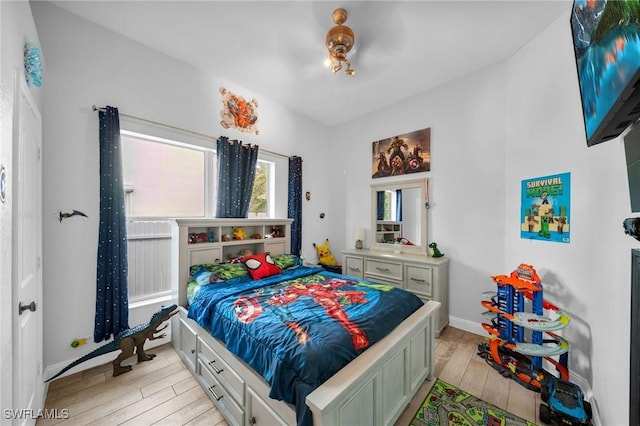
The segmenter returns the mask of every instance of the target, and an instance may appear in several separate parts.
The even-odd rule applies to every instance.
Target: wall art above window
[[[243,98],[229,91],[222,86],[219,90],[222,96],[222,101],[223,107],[220,112],[221,120],[220,125],[226,129],[230,128],[239,130],[246,133],[260,134],[257,127],[258,115],[257,111],[258,103],[256,99],[252,99],[251,101],[247,101]]]
[[[430,128],[424,129],[376,141],[372,143],[372,178],[376,178],[400,175],[430,171]]]

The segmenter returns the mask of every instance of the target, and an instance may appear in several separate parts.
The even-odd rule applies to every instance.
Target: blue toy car
[[[591,424],[592,412],[590,403],[584,400],[582,391],[579,386],[571,382],[551,377],[548,381],[546,386],[543,386],[541,390],[541,399],[549,405],[540,404],[539,411],[539,419],[546,424],[557,425],[586,426]]]

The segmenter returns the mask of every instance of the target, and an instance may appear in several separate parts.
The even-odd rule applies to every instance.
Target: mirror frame
[[[376,242],[375,234],[377,218],[377,204],[376,200],[378,191],[413,188],[417,187],[421,189],[421,202],[424,206],[425,201],[426,187],[426,178],[421,179],[417,179],[397,181],[371,185],[371,226],[370,249],[377,250],[410,253],[428,253],[428,246],[427,235],[428,221],[427,208],[425,207],[421,210],[420,217],[421,226],[420,229],[420,236],[421,246],[411,246],[399,244],[380,243]]]

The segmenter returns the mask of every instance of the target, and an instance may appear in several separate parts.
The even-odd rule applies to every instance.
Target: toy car
[[[591,424],[592,412],[590,402],[584,401],[582,391],[579,386],[571,382],[551,377],[548,381],[546,386],[543,386],[541,390],[541,399],[549,405],[540,404],[539,411],[539,417],[541,421],[547,424],[558,425],[585,426]]]

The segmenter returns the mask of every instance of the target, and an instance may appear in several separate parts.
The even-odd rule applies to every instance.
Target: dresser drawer
[[[199,337],[199,361],[209,370],[209,374],[213,375],[228,391],[231,395],[239,404],[244,405],[244,381],[220,358],[216,352]]]
[[[355,257],[345,256],[345,270],[342,272],[347,275],[359,278],[363,278],[364,269],[363,266],[363,258],[359,257]]]
[[[403,289],[403,283],[400,281],[387,279],[377,276],[365,275],[365,279],[373,282],[379,284],[383,284],[393,286],[398,288]]]
[[[216,405],[230,423],[236,426],[242,426],[244,423],[244,411],[238,403],[233,399],[228,391],[216,378],[205,363],[203,363],[200,359],[198,360],[200,371],[200,381],[205,385],[208,396],[214,400]]]
[[[403,276],[402,269],[402,263],[398,263],[375,260],[367,259],[365,261],[365,273],[368,275],[372,275],[390,279],[397,280],[401,281]]]
[[[406,289],[420,295],[432,297],[432,267],[406,265]]]

